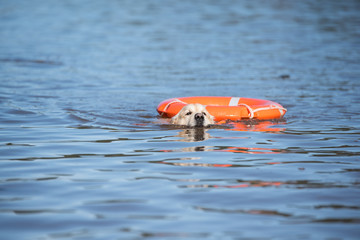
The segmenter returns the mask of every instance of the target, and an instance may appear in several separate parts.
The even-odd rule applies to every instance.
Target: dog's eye
[[[192,114],[191,110],[190,112],[187,112],[186,115],[191,115]]]

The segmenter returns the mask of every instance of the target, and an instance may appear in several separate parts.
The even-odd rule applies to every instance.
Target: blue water
[[[0,5],[0,239],[253,239],[265,240],[290,239],[358,239],[360,234],[360,2],[355,0],[341,1],[154,1],[41,1],[1,0]],[[289,110],[282,120],[269,122],[249,121],[236,123],[242,127],[235,129],[231,124],[222,127],[196,130],[173,128],[159,118],[155,107],[166,98],[201,95],[250,97],[273,100]]]

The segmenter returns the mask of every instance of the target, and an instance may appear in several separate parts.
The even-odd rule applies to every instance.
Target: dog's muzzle
[[[201,127],[199,126],[204,126],[204,115],[201,113],[196,113],[194,117],[196,122],[196,126]]]

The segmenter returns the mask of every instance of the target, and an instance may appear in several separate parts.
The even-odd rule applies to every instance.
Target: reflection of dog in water
[[[178,114],[173,117],[170,122],[171,124],[182,125],[192,127],[206,127],[210,125],[210,124],[214,124],[214,117],[208,113],[208,112],[204,106],[200,104],[188,104],[183,107],[178,113]]]
[[[206,133],[207,129],[201,128],[188,128],[190,129],[185,129],[180,132],[179,132],[178,136],[184,139],[181,141],[190,142],[199,141],[203,141],[209,139],[210,137],[210,136],[207,132]]]

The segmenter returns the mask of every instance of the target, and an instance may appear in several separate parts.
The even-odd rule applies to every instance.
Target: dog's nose
[[[195,117],[195,120],[204,120],[204,115],[201,113],[196,113],[194,117]]]

